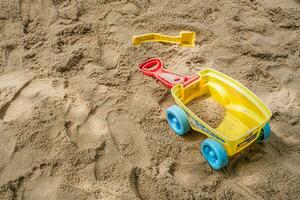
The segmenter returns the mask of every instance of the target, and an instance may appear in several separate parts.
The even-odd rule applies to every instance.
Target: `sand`
[[[0,0],[0,199],[200,199],[300,199],[300,122],[300,66],[300,2],[295,0],[249,0],[202,1],[98,0],[26,0],[22,1]],[[227,74],[247,86],[269,106],[273,113],[271,121],[272,131],[270,142],[264,145],[254,145],[240,156],[235,165],[223,171],[212,171],[199,152],[199,143],[206,137],[191,133],[184,137],[176,137],[166,122],[164,110],[174,102],[168,90],[149,77],[145,76],[138,71],[138,64],[148,58],[159,56],[165,62],[165,67],[177,73],[191,75],[204,68],[211,67]],[[178,35],[181,30],[195,31],[197,35],[196,48],[183,48],[177,45],[155,43],[131,46],[131,35],[151,32]]]
[[[221,105],[216,102],[212,97],[206,96],[202,96],[194,99],[187,103],[186,105],[192,112],[206,123],[213,128],[217,128],[220,125],[224,118],[226,113],[226,109]]]

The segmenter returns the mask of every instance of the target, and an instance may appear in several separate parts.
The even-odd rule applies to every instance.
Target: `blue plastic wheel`
[[[258,140],[258,143],[261,143],[269,140],[271,132],[271,128],[269,122],[262,128],[262,129],[260,133],[260,137],[259,135],[257,142]]]
[[[201,152],[204,157],[208,162],[211,167],[216,170],[218,170],[224,167],[228,164],[228,156],[226,151],[222,144],[210,138],[206,138],[201,144],[200,149],[201,147]]]
[[[166,117],[169,124],[169,125],[172,129],[177,135],[181,136],[190,131],[191,128],[189,123],[187,115],[183,109],[176,105],[173,105],[166,109]]]

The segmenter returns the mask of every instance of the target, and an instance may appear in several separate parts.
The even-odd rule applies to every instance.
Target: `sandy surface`
[[[210,126],[213,128],[217,128],[220,125],[224,118],[226,113],[226,109],[221,105],[217,103],[214,99],[210,97],[205,95],[205,96],[198,97],[192,100],[185,105],[189,108],[190,112],[191,111],[197,116]]]
[[[0,0],[0,199],[189,199],[300,199],[300,42],[300,0],[230,0],[192,1],[108,0],[22,0]],[[269,106],[273,113],[271,124],[273,130],[270,142],[265,145],[254,145],[225,171],[212,171],[199,153],[198,144],[205,138],[196,134],[190,134],[181,138],[175,136],[168,126],[164,116],[164,109],[174,103],[168,91],[152,79],[141,74],[138,70],[138,63],[155,55],[163,59],[167,68],[181,74],[194,74],[200,69],[210,67],[221,71],[240,81],[254,92]],[[130,44],[131,35],[149,32],[157,32],[176,35],[182,30],[195,31],[197,35],[196,48],[182,48],[176,45],[156,44],[145,44],[135,47]]]

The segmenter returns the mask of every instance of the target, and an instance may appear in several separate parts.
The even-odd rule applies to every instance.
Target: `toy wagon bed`
[[[212,168],[216,169],[220,169],[228,164],[228,156],[232,156],[248,146],[255,141],[261,142],[267,140],[270,134],[270,127],[269,122],[271,115],[271,111],[265,106],[263,102],[248,89],[238,82],[224,74],[212,69],[206,69],[198,72],[199,78],[187,85],[177,84],[171,88],[171,93],[177,105],[173,105],[166,110],[167,120],[170,126],[177,135],[183,135],[192,129],[202,133],[209,137],[202,142],[200,146],[201,152]],[[215,128],[213,128],[203,121],[200,116],[197,116],[185,105],[196,98],[204,95],[208,95],[225,108],[226,112],[222,122]]]

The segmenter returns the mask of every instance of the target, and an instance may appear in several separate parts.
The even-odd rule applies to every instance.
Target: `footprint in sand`
[[[0,173],[0,185],[7,182],[8,181],[13,180],[23,175],[29,171],[30,171],[33,165],[38,162],[42,160],[48,156],[45,152],[38,149],[34,149],[33,147],[29,146],[27,146],[17,151],[14,150],[14,143],[12,143],[7,147],[11,149],[5,152],[10,153],[9,159],[2,168],[1,172]]]
[[[150,156],[148,152],[146,138],[145,134],[140,128],[137,123],[132,120],[129,115],[120,114],[117,112],[110,112],[107,117],[108,127],[116,146],[121,154],[126,159],[135,166],[139,167],[144,168],[149,165],[150,161]]]
[[[281,85],[281,87],[279,91],[271,92],[261,91],[262,94],[258,94],[267,104],[268,105],[278,105],[281,107],[288,107],[293,103],[294,103],[297,98],[297,95],[299,95],[299,87],[300,83],[299,68],[297,69],[292,69],[287,65],[281,65],[277,66],[273,66],[268,69],[270,75],[274,77]]]
[[[64,87],[63,83],[45,79],[46,80],[34,80],[29,83],[19,90],[9,102],[1,109],[0,113],[0,117],[3,121],[8,122],[15,120],[22,117],[26,117],[32,110],[34,105],[49,97],[64,97]]]
[[[21,69],[22,65],[22,57],[24,53],[24,52],[23,48],[19,47],[17,46],[19,45],[11,44],[7,44],[9,45],[5,45],[1,48],[0,49],[0,56],[1,54],[1,50],[2,52],[3,63],[6,69]]]
[[[25,183],[25,188],[22,195],[23,198],[21,199],[41,199],[54,200],[58,199],[57,196],[59,190],[62,183],[62,179],[59,177],[44,177],[42,178],[40,177],[35,180],[31,182]]]
[[[174,172],[173,172],[176,182],[183,186],[187,188],[191,188],[199,186],[202,182],[198,180],[208,180],[212,179],[212,175],[209,168],[206,163],[183,163],[176,166],[175,165]]]
[[[77,199],[87,199],[85,200],[91,199],[92,196],[87,192],[77,188],[70,185],[65,185],[64,186],[62,177],[54,176],[50,176],[52,177],[38,177],[34,180],[25,182],[22,186],[23,187],[24,187],[22,194],[23,199],[42,199],[53,200],[62,199],[66,200]]]
[[[135,122],[126,115],[120,115],[115,111],[110,112],[115,103],[115,99],[109,98],[101,103],[96,109],[90,111],[87,105],[83,104],[73,107],[70,111],[68,118],[73,123],[69,129],[68,132],[70,138],[79,149],[84,149],[97,148],[108,138],[112,138],[115,147],[121,154],[124,157],[134,165],[140,167],[145,167],[149,164],[150,160],[144,133]]]
[[[102,58],[104,62],[106,65],[105,64],[107,70],[113,69],[117,67],[118,61],[120,54],[116,48],[111,45],[103,45],[101,48],[102,54]]]
[[[0,171],[5,167],[11,158],[14,152],[15,146],[16,141],[13,138],[10,132],[11,131],[7,126],[6,124],[0,121],[0,159],[1,157],[0,164]],[[1,181],[1,177],[0,179]]]
[[[80,149],[86,149],[95,148],[99,147],[104,140],[104,137],[109,134],[107,124],[105,119],[106,115],[111,109],[115,102],[113,99],[109,98],[105,100],[98,106],[94,110],[90,110],[86,104],[82,103],[79,105],[71,108],[68,118],[73,124],[69,129],[68,134],[70,138],[76,145]]]
[[[94,199],[92,194],[82,189],[71,186],[65,186],[61,187],[56,199],[72,200],[77,199],[91,200]]]
[[[3,113],[1,110],[14,98],[14,96],[18,94],[18,92],[28,84],[31,78],[31,75],[24,72],[25,71],[19,70],[21,71],[16,71],[11,73],[7,73],[1,76],[0,77],[0,118],[4,118],[2,117],[1,117]]]

